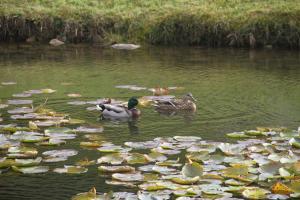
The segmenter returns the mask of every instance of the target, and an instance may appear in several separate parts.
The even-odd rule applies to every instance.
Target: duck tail
[[[105,109],[105,105],[101,104],[97,105],[96,104],[96,109],[100,111],[104,111]]]

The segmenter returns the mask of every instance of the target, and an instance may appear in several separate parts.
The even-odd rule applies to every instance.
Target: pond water
[[[45,46],[9,45],[1,45],[0,50],[0,82],[15,81],[17,85],[0,86],[0,99],[3,104],[9,99],[15,99],[11,95],[32,89],[51,88],[57,90],[55,94],[44,95],[48,100],[47,106],[59,112],[68,113],[73,117],[85,120],[90,125],[104,127],[103,138],[116,144],[121,144],[127,141],[144,141],[163,136],[188,135],[199,136],[207,140],[226,141],[225,133],[254,128],[258,126],[285,126],[296,130],[300,123],[300,53],[296,51],[262,50],[255,51],[227,49],[179,48],[146,47],[133,51],[123,51],[84,46],[67,46],[55,48]],[[142,117],[135,123],[100,121],[98,112],[86,110],[87,105],[77,106],[66,104],[74,99],[66,95],[70,93],[79,93],[83,96],[74,100],[94,100],[98,98],[109,97],[116,99],[126,100],[132,96],[139,97],[152,94],[148,90],[137,91],[115,88],[116,85],[132,84],[149,88],[175,86],[184,87],[184,90],[171,91],[172,95],[180,96],[191,91],[197,100],[197,112],[193,115],[176,115],[170,116],[158,114],[150,107],[142,108]],[[96,167],[92,166],[86,174],[78,175],[72,175],[58,174],[51,172],[39,175],[23,175],[12,172],[2,174],[0,180],[0,199],[69,199],[75,194],[89,190],[94,185],[99,192],[114,190],[118,192],[118,188],[104,184],[105,179],[100,177]],[[40,152],[51,149],[70,148],[79,150],[79,154],[62,163],[53,163],[49,167],[60,167],[66,164],[72,164],[82,158],[96,159],[102,156],[100,152],[80,149],[79,144],[83,137],[79,136],[62,147],[39,147]],[[1,110],[4,120],[2,124],[10,123],[9,116],[5,110]],[[46,100],[40,96],[32,97],[36,106]]]

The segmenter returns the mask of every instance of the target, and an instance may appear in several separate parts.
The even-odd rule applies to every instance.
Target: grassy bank
[[[120,42],[143,42],[155,44],[176,44],[214,46],[257,47],[268,45],[280,47],[295,48],[300,48],[300,1],[296,0],[26,0],[0,0],[0,41],[23,41],[30,37],[34,36],[36,40],[45,41],[57,37],[72,42],[90,42],[105,43],[113,41]]]

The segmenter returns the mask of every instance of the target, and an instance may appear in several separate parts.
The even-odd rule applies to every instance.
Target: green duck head
[[[132,109],[138,105],[138,101],[137,98],[133,97],[131,97],[128,102],[128,108],[129,110]]]

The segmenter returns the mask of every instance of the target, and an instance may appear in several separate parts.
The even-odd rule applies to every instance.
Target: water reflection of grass
[[[114,0],[101,1],[93,0],[58,0],[54,1],[38,0],[2,0],[0,9],[1,19],[4,28],[0,35],[3,40],[11,38],[18,40],[23,40],[33,35],[42,40],[51,38],[57,35],[72,42],[91,41],[97,42],[122,41],[143,41],[156,44],[187,44],[217,46],[237,46],[241,47],[250,46],[255,47],[269,45],[285,47],[299,47],[299,21],[300,7],[298,1],[290,0],[283,1],[273,0],[213,0],[167,0],[163,1],[157,0],[150,1]]]

